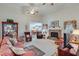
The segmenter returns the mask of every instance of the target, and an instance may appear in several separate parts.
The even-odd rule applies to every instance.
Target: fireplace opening
[[[58,37],[58,32],[51,32],[51,37],[59,38]]]

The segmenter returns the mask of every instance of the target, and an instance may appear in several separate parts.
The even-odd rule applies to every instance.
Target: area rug
[[[43,56],[45,53],[38,48],[32,45],[24,48],[26,50],[33,51],[35,54],[35,56]]]

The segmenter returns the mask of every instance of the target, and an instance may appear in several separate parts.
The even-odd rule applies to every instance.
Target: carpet
[[[33,51],[35,54],[35,56],[42,56],[46,53],[42,51],[38,48],[32,45],[24,48],[26,50]]]

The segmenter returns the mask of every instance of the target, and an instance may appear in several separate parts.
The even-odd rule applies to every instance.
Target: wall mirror
[[[64,21],[64,29],[66,33],[72,33],[73,30],[77,28],[77,21],[75,20],[67,20],[69,21]]]

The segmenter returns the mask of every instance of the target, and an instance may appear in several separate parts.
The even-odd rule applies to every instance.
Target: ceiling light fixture
[[[53,3],[42,3],[42,5],[47,5],[45,4],[54,5],[54,3]]]
[[[27,15],[38,15],[39,11],[40,10],[36,7],[33,7],[29,6],[31,7],[27,6],[23,6],[23,8],[22,9],[24,14]]]
[[[29,14],[33,15],[37,15],[39,10],[38,9],[37,7],[33,7],[29,12]]]
[[[35,6],[37,5],[33,3],[29,3],[28,6],[23,6],[24,14],[29,15],[38,15],[39,11],[39,8]],[[54,5],[54,3],[42,3],[42,5]],[[40,5],[41,5],[41,4],[40,3]]]

